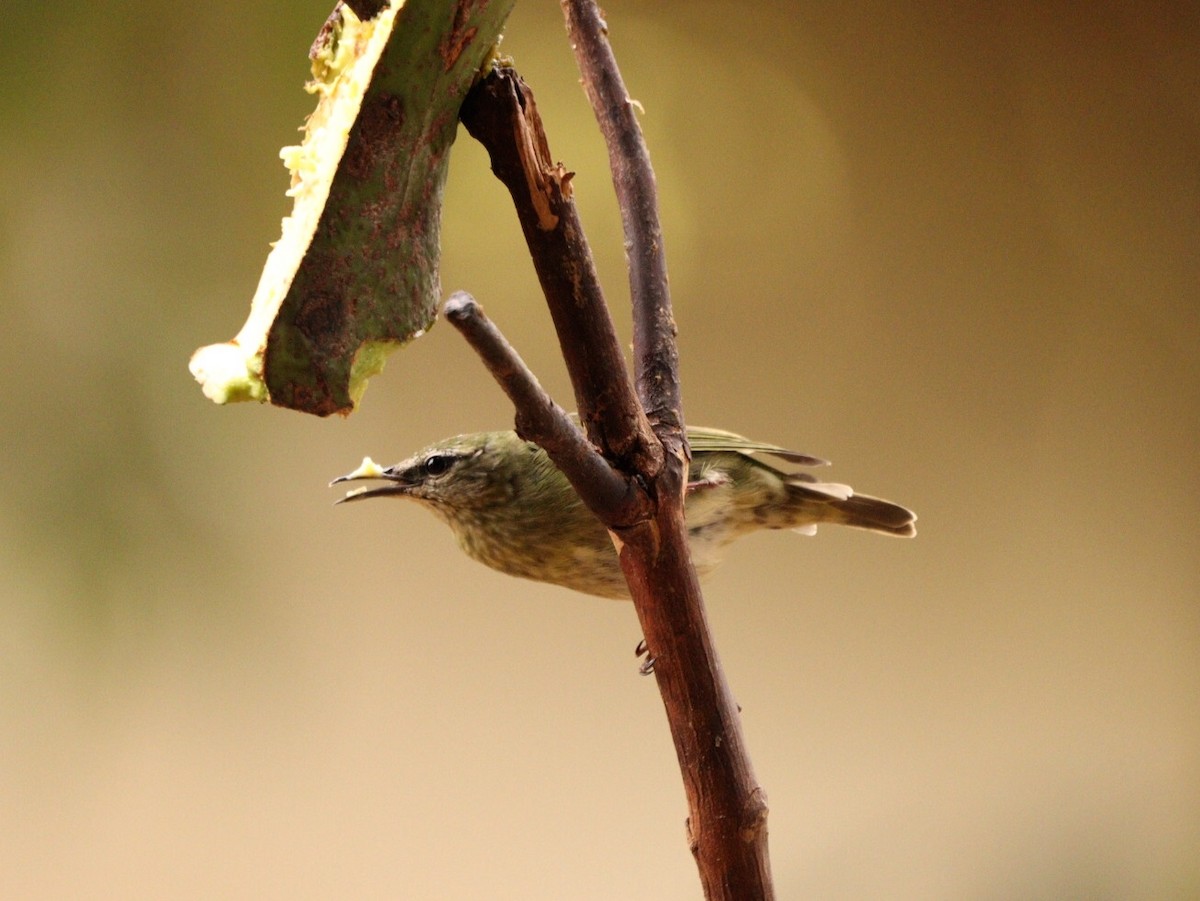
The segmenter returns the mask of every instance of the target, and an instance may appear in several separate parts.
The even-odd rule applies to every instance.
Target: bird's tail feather
[[[916,517],[913,512],[901,506],[885,500],[865,495],[855,495],[847,499],[834,501],[829,505],[837,514],[836,521],[846,525],[901,537],[911,537],[916,534],[915,521]]]
[[[906,508],[886,500],[866,495],[855,494],[848,486],[797,479],[788,479],[789,506],[794,512],[796,519],[795,527],[804,527],[824,522],[835,523],[901,537],[910,537],[916,534],[915,521],[917,516]]]

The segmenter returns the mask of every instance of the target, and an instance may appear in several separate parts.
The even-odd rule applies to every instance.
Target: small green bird
[[[428,508],[451,527],[463,551],[476,560],[507,574],[553,583],[601,597],[628,599],[629,595],[610,536],[542,449],[507,430],[462,435],[436,443],[392,467],[382,468],[367,458],[358,469],[330,483],[365,479],[383,479],[389,484],[352,490],[337,503],[386,496],[410,498]],[[782,471],[755,457],[763,454],[804,466],[827,465],[826,461],[720,430],[690,426],[687,433],[692,452],[685,510],[694,565],[702,577],[717,566],[723,547],[744,534],[761,529],[789,529],[812,535],[820,523],[836,523],[902,537],[914,536],[916,516],[906,508],[878,498],[855,494],[848,485],[818,481],[808,474]]]

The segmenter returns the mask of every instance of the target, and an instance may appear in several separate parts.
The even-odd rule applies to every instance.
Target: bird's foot
[[[635,646],[635,656],[641,658],[645,658],[640,665],[638,670],[640,675],[645,676],[652,674],[654,670],[655,658],[649,653],[649,649],[644,638]]]

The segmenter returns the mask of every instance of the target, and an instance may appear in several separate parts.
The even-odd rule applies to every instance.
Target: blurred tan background
[[[771,850],[781,898],[1180,898],[1200,896],[1200,580],[1197,532],[1200,302],[1200,17],[1194,4],[1010,5],[999,11],[940,6],[608,1],[608,22],[658,168],[690,417],[834,459],[830,476],[915,507],[922,532],[912,543],[829,529],[814,538],[769,533],[740,543],[707,589],[712,618],[771,812]],[[369,455],[392,462],[434,437],[510,424],[510,408],[455,332],[443,325],[393,360],[350,420],[321,421],[267,407],[214,408],[186,373],[191,350],[237,331],[287,201],[278,155],[308,112],[306,52],[331,3],[3,4],[4,87],[0,89],[0,288],[5,316],[0,571],[0,896],[7,898],[199,898],[692,899],[700,892],[684,840],[682,789],[654,682],[637,676],[632,608],[501,577],[459,555],[448,531],[418,508],[386,503],[334,509],[326,482]],[[443,289],[471,289],[562,402],[570,397],[512,210],[477,146],[460,134],[445,207]],[[521,2],[504,44],[535,89],[556,153],[570,168],[621,329],[628,318],[621,240],[604,157],[553,2]]]

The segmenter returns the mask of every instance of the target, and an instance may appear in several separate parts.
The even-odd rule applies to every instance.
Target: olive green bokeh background
[[[814,538],[772,533],[742,542],[707,588],[711,616],[771,810],[771,849],[781,898],[1189,897],[1200,891],[1200,598],[1196,448],[1200,425],[1200,116],[1196,107],[1198,18],[1194,4],[1010,5],[1001,10],[874,3],[836,11],[797,3],[610,3],[612,36],[643,118],[660,184],[690,417],[834,459],[830,476],[915,507],[922,532],[912,543],[829,529]],[[682,791],[654,684],[637,676],[632,608],[504,578],[459,555],[447,530],[417,508],[387,503],[333,509],[325,482],[369,455],[390,462],[434,437],[510,423],[510,408],[452,328],[442,325],[391,361],[350,420],[321,421],[266,407],[212,407],[185,370],[192,349],[236,332],[287,200],[278,152],[308,112],[305,52],[330,3],[134,3],[4,5],[0,212],[5,480],[0,518],[0,895],[7,897],[592,899],[697,898],[698,886],[684,840]],[[460,133],[445,207],[443,289],[471,289],[561,401],[570,395],[512,212],[480,149]],[[623,334],[628,332],[621,240],[604,157],[553,3],[519,3],[505,45],[535,89],[556,156],[568,165]]]

